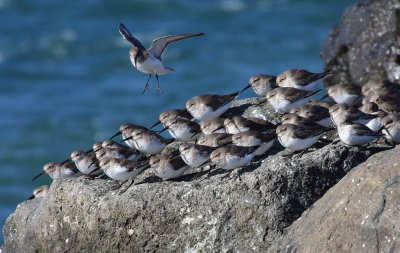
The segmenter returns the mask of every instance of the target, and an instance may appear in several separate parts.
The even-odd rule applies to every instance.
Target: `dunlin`
[[[281,113],[289,112],[293,108],[297,106],[303,105],[310,101],[312,96],[320,92],[320,90],[314,91],[307,91],[289,87],[281,87],[273,89],[266,94],[266,98],[275,109],[277,111]]]
[[[186,108],[191,115],[196,119],[200,121],[211,119],[218,117],[228,110],[231,105],[233,101],[239,94],[239,91],[231,94],[225,95],[202,95],[194,97],[190,99],[186,102]]]
[[[293,69],[284,72],[278,75],[276,79],[277,85],[281,87],[289,87],[308,91],[312,91],[316,89],[323,79],[332,74],[328,71],[321,73],[313,73],[308,71],[304,69]]]
[[[140,71],[144,73],[149,74],[149,76],[142,92],[144,93],[148,88],[148,84],[150,79],[153,74],[156,76],[157,82],[157,93],[159,94],[161,91],[158,80],[158,76],[166,74],[175,70],[164,66],[161,60],[161,56],[164,50],[170,43],[185,39],[192,37],[203,35],[205,33],[199,33],[181,34],[164,36],[153,40],[149,49],[146,50],[140,41],[133,36],[123,24],[119,24],[119,31],[123,38],[129,42],[133,47],[129,52],[131,61],[134,67]]]

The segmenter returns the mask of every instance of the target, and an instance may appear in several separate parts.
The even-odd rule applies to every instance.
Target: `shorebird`
[[[164,148],[169,144],[175,140],[173,139],[167,139],[161,136],[155,132],[150,130],[142,129],[136,128],[138,129],[133,130],[128,138],[124,139],[123,141],[125,142],[129,140],[132,140],[134,147],[135,148],[141,152],[147,154],[157,154],[161,153]]]
[[[165,67],[161,60],[161,56],[164,50],[170,43],[185,39],[192,37],[204,35],[204,33],[195,33],[185,34],[169,35],[157,38],[153,40],[150,47],[146,50],[142,43],[132,35],[126,27],[122,23],[119,26],[119,31],[123,38],[132,44],[133,48],[129,52],[131,61],[134,67],[140,71],[149,74],[147,81],[142,91],[143,94],[148,88],[148,84],[150,79],[153,74],[156,76],[157,82],[157,94],[160,94],[161,90],[159,84],[158,75],[164,75],[175,70],[170,67]]]
[[[386,135],[386,139],[393,143],[400,143],[400,119],[398,116],[392,115],[386,115],[382,120],[382,124],[383,126],[385,131],[382,132]]]
[[[212,119],[201,121],[200,124],[201,131],[206,135],[213,133],[226,133],[226,131],[224,128],[224,118],[217,117]]]
[[[54,180],[63,179],[73,177],[77,177],[83,174],[79,171],[74,162],[68,162],[70,161],[66,162],[51,162],[44,165],[42,172],[35,176],[32,180],[33,181],[37,178],[45,174],[47,174]]]
[[[155,155],[151,157],[150,156],[149,163],[151,168],[153,168],[156,175],[164,180],[166,180],[179,177],[184,174],[187,170],[191,168],[190,166],[186,164],[180,156],[162,155]]]
[[[138,175],[144,170],[150,167],[147,161],[136,161],[123,159],[111,158],[105,157],[100,160],[99,165],[106,175],[111,178],[115,180],[125,180],[134,179]]]
[[[313,105],[309,103],[307,104],[295,107],[290,110],[290,113],[294,113],[302,117],[307,118],[314,121],[319,124],[325,126],[327,126],[332,122],[330,117],[329,110],[328,108],[314,104],[315,105]]]
[[[384,135],[379,131],[380,132],[375,132],[366,126],[365,125],[351,122],[349,119],[343,119],[345,120],[339,122],[337,126],[338,134],[341,141],[347,145],[352,146],[364,145]]]
[[[47,185],[42,185],[34,189],[33,194],[33,195],[28,198],[30,200],[31,199],[45,197],[47,194],[49,190],[49,186]]]
[[[277,127],[276,133],[278,137],[279,142],[286,148],[291,151],[298,151],[302,150],[307,149],[313,145],[317,142],[319,137],[323,134],[332,129],[320,125],[314,122],[314,124],[304,125],[286,124],[282,124]]]
[[[163,124],[165,124],[165,128],[163,130],[159,131],[159,134],[163,132],[165,130],[167,130],[174,139],[179,141],[186,142],[194,141],[201,132],[200,125],[197,123],[193,121],[187,119],[179,118],[172,118],[170,119]]]
[[[216,148],[227,145],[232,143],[232,134],[224,133],[212,133],[212,134],[200,136],[196,142],[196,144],[201,145],[212,147],[216,147]]]
[[[210,155],[210,161],[214,164],[219,168],[226,170],[232,170],[236,168],[243,167],[249,164],[254,157],[257,150],[258,150],[259,146],[244,147],[232,145],[230,146],[220,147],[213,151]]]
[[[85,152],[80,150],[75,150],[77,151],[72,152],[70,156],[70,160],[74,162],[79,171],[86,175],[97,176],[103,173],[100,169],[99,164],[99,163],[96,157],[95,153],[89,153],[89,154]]]
[[[274,108],[277,112],[284,113],[289,112],[293,108],[297,106],[304,105],[312,99],[310,97],[320,92],[320,90],[314,91],[308,91],[290,87],[279,87],[270,91],[265,95],[268,101]]]
[[[364,113],[357,108],[348,106],[345,104],[335,104],[329,108],[329,112],[331,116],[332,122],[337,126],[341,121],[345,121],[345,120],[357,123],[363,124],[367,124],[372,120],[380,116],[377,115]]]
[[[251,87],[252,87],[255,93],[259,96],[265,96],[270,90],[275,88],[277,87],[276,80],[276,76],[260,74],[253,76],[249,79],[249,84],[243,88],[240,92],[241,93]]]
[[[273,144],[276,139],[276,135],[275,131],[273,132],[265,133],[254,131],[247,131],[245,132],[237,133],[232,136],[232,144],[236,145],[237,146],[248,147],[259,146],[259,148],[255,151],[254,155],[261,155],[263,154],[271,148]]]
[[[129,123],[124,123],[119,127],[119,131],[109,138],[110,140],[115,137],[119,135],[122,135],[122,138],[125,139],[129,138],[132,132],[137,129],[148,130],[146,127],[141,126]],[[124,141],[125,144],[132,148],[135,148],[135,142],[134,144],[133,140],[130,139]]]
[[[278,75],[276,79],[277,85],[281,87],[290,87],[308,91],[314,91],[323,79],[332,73],[328,71],[321,73],[313,73],[308,71],[304,69],[293,69],[284,72]]]
[[[159,121],[158,121],[150,127],[150,129],[154,128],[156,126],[161,123],[163,124],[170,119],[177,118],[182,118],[190,120],[194,119],[193,118],[193,116],[185,109],[171,109],[173,110],[168,110],[161,113],[159,117]]]
[[[327,95],[321,98],[322,99],[323,99],[328,96],[334,100],[337,104],[347,104],[348,106],[352,106],[360,102],[361,102],[362,97],[363,97],[361,93],[361,87],[351,84],[337,84],[326,88],[328,89],[327,90]]]
[[[217,148],[207,146],[194,144],[190,143],[182,143],[179,147],[179,149],[180,155],[184,162],[191,167],[195,168],[199,167],[205,162],[209,160],[211,152],[215,150]]]
[[[267,121],[259,118],[251,117],[246,118],[242,116],[233,116],[235,117],[225,119],[224,122],[224,127],[227,133],[232,134],[236,134],[242,132],[248,131],[269,132],[271,131],[275,132],[276,127],[274,124]]]
[[[229,94],[225,95],[211,95],[209,94],[193,97],[186,102],[186,108],[189,113],[196,119],[200,121],[203,121],[208,119],[212,119],[218,117],[228,110],[231,105],[233,101],[239,94],[239,92]]]

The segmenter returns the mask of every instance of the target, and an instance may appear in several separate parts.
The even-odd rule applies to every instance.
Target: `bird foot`
[[[142,91],[142,95],[143,94],[147,91],[145,90],[149,90],[149,86],[148,83],[146,83]]]

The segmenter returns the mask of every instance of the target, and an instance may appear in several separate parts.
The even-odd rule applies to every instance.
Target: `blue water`
[[[24,1],[0,0],[0,182],[0,228],[4,225],[6,217],[15,210],[16,205],[29,197],[35,187],[52,182],[45,175],[32,183],[31,179],[47,162],[65,160],[74,149],[89,149],[94,142],[104,140],[114,133],[122,123],[129,122],[149,126],[157,120],[159,113],[167,109],[184,107],[185,101],[191,97],[206,93],[223,94],[241,89],[252,75],[260,73],[277,74],[288,69],[302,67],[316,72],[323,70],[323,63],[319,56],[320,49],[332,26],[339,22],[341,14],[345,7],[355,2],[348,0],[274,0],[258,1],[233,0],[217,1],[213,0],[201,1],[175,0],[108,1],[92,0],[71,2],[46,0]],[[160,96],[155,95],[155,79],[151,81],[150,91],[143,96],[140,92],[148,76],[132,68],[128,54],[129,44],[120,37],[117,27],[120,22],[124,23],[145,45],[149,45],[153,38],[168,34],[194,32],[206,32],[205,36],[193,38],[171,45],[162,56],[166,65],[173,67],[176,71],[159,79],[164,93]],[[250,89],[241,98],[255,96]],[[4,240],[0,234],[0,246]]]

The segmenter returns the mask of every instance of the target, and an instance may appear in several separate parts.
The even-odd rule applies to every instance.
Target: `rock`
[[[118,194],[119,190],[114,189],[120,182],[108,180],[77,178],[54,181],[46,197],[21,203],[8,219],[4,228],[5,250],[20,252],[174,252],[233,252],[266,251],[272,243],[280,238],[284,228],[288,226],[352,168],[382,148],[376,147],[349,147],[339,144],[322,145],[301,156],[283,156],[286,152],[278,144],[267,154],[241,170],[235,170],[229,174],[220,170],[213,170],[209,173],[194,169],[179,180],[171,181],[160,181],[148,171],[139,177],[134,185],[122,194]],[[277,117],[268,113],[268,106],[260,102],[260,98],[238,101],[227,114],[265,117],[272,118]]]
[[[333,71],[335,75],[334,78],[326,80],[326,85],[332,85],[338,83],[346,84],[351,83],[361,86],[370,80],[375,81],[379,81],[385,79],[395,82],[400,82],[400,2],[396,0],[370,0],[360,2],[352,6],[347,8],[342,17],[340,24],[333,28],[326,42],[324,43],[321,55],[325,62],[325,68]]]
[[[376,154],[354,169],[332,188],[294,223],[289,228],[285,237],[270,248],[269,252],[400,252],[400,160],[399,156],[400,148],[399,146],[394,149]]]

